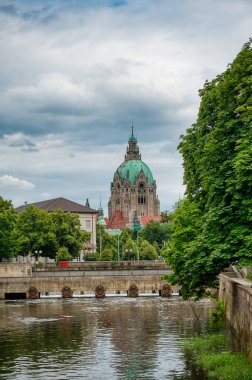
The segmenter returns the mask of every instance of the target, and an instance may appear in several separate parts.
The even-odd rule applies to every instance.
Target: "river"
[[[197,302],[196,306],[187,301],[182,301],[179,297],[165,298],[155,296],[134,298],[120,297],[108,297],[104,299],[87,298],[4,301],[0,301],[0,379],[20,379],[24,380],[45,379],[63,380],[84,379],[100,380],[127,379],[136,379],[203,380],[207,379],[197,366],[185,357],[181,350],[181,343],[184,339],[199,334],[204,334],[215,329],[210,322],[209,313],[211,306],[210,301],[204,300]]]

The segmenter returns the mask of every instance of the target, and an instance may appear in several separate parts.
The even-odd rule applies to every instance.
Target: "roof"
[[[141,224],[143,227],[149,223],[149,222],[154,221],[161,221],[162,219],[162,217],[160,216],[142,216],[140,217],[141,221]]]
[[[98,213],[98,211],[89,207],[69,200],[61,197],[60,198],[56,198],[39,202],[28,204],[16,208],[17,211],[24,211],[28,206],[32,205],[36,207],[41,210],[50,211],[54,211],[58,209],[60,209],[64,211],[64,212],[81,213],[94,213],[92,214]]]
[[[116,171],[115,175],[118,175],[122,181],[124,181],[128,180],[131,184],[135,184],[140,172],[143,171],[144,174],[147,179],[150,186],[154,186],[154,181],[152,173],[148,166],[141,160],[129,160],[124,162],[120,165]]]
[[[115,212],[111,221],[109,221],[108,226],[108,228],[113,230],[115,229],[119,229],[123,230],[129,222],[128,219],[124,219],[123,216],[122,212],[117,210]]]

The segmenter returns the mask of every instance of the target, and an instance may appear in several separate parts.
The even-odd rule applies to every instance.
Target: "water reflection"
[[[54,300],[41,300],[0,303],[0,337],[1,341],[0,362],[0,369],[1,379],[69,379],[145,379],[198,380],[206,379],[190,358],[184,356],[180,349],[181,340],[199,333],[204,333],[212,329],[209,319],[210,301],[201,301],[195,306],[178,298],[166,299],[156,297],[132,299],[124,298]]]

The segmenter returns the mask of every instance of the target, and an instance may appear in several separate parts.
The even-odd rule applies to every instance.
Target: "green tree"
[[[157,251],[155,247],[152,245],[146,240],[143,240],[140,249],[140,259],[143,260],[156,260],[158,257]]]
[[[136,260],[137,258],[137,246],[135,242],[129,237],[123,246],[123,259],[126,260]]]
[[[0,211],[0,261],[2,261],[2,259],[9,259],[16,255],[18,251],[18,243],[15,237],[14,231],[15,227],[16,219],[16,212],[12,209],[8,209],[0,206],[0,207],[2,211]]]
[[[72,255],[69,252],[67,247],[59,247],[59,248],[56,254],[56,259],[58,262],[61,261],[69,261],[73,259]]]
[[[55,259],[57,251],[61,247],[65,247],[73,258],[77,256],[85,243],[89,241],[90,238],[90,234],[80,229],[80,222],[77,214],[69,213],[64,213],[61,209],[51,213],[38,209],[34,206],[29,206],[22,212],[18,214],[15,226],[15,236],[18,243],[18,250],[20,254],[28,254],[29,252],[42,251],[42,256],[47,256]]]
[[[171,223],[169,222],[165,222],[161,223],[158,221],[150,221],[143,229],[139,234],[143,239],[148,241],[149,243],[153,245],[157,245],[158,249],[161,249],[163,242],[165,242],[169,241],[171,234]]]
[[[29,252],[42,251],[42,255],[54,258],[59,247],[59,245],[56,237],[55,228],[52,217],[48,212],[37,209],[36,207],[31,205],[22,212],[18,214],[16,223],[15,228],[15,235],[18,242],[19,248],[19,254],[28,254]]]
[[[105,230],[103,226],[98,223],[97,222],[96,229],[96,239],[97,253],[101,254],[104,249],[112,249],[113,253],[113,256],[115,256],[117,251],[117,238],[118,237],[109,235]]]
[[[113,250],[110,248],[106,248],[102,251],[100,259],[102,261],[112,261],[113,259]]]
[[[0,198],[0,212],[3,212],[4,211],[13,209],[12,201],[10,200],[5,200],[1,195]]]
[[[54,232],[56,237],[58,247],[67,247],[69,254],[73,257],[77,257],[82,249],[84,244],[90,242],[90,233],[86,231],[80,230],[80,222],[78,214],[70,213],[66,213],[59,209],[49,214],[52,219]]]
[[[195,294],[201,296],[206,288],[215,285],[219,273],[234,262],[241,262],[251,257],[252,245],[252,199],[251,195],[252,185],[252,135],[251,131],[252,113],[252,97],[251,93],[252,79],[251,73],[252,67],[251,39],[224,72],[210,82],[206,82],[203,89],[199,91],[201,102],[196,123],[190,127],[179,145],[179,150],[183,157],[184,175],[184,182],[186,186],[186,197],[175,212],[172,239],[167,254],[174,271],[173,281],[182,285],[182,291],[185,297]]]

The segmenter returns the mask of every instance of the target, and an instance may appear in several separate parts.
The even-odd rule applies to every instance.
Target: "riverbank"
[[[183,346],[183,351],[188,358],[196,361],[199,366],[203,368],[209,379],[224,380],[252,380],[252,364],[250,364],[245,354],[240,352],[232,352],[228,339],[222,334],[213,334],[215,335],[202,336],[196,337],[185,342]]]

